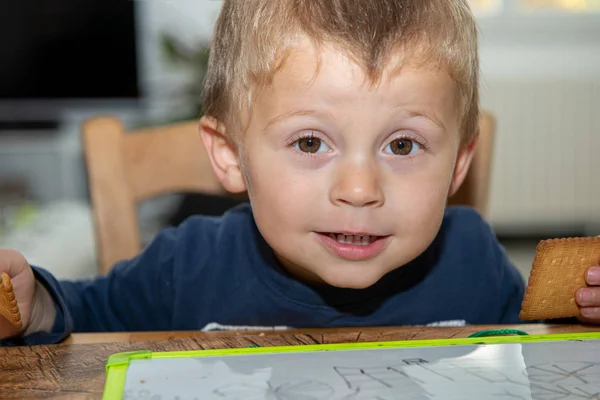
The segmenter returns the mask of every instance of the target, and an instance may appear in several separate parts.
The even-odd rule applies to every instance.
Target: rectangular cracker
[[[589,267],[600,264],[600,237],[581,237],[544,240],[537,245],[534,259],[520,314],[521,320],[532,320],[566,318],[580,316],[580,310],[575,298],[576,293],[579,289],[587,286],[585,279],[585,272]]]
[[[19,329],[22,327],[22,322],[17,301],[16,301],[12,285],[9,275],[5,273],[0,273],[0,315],[5,318],[14,326]]]

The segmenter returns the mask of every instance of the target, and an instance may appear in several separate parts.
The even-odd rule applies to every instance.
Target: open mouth
[[[343,259],[353,261],[362,261],[371,259],[379,254],[385,249],[392,236],[382,236],[362,234],[355,234],[332,232],[315,232],[320,241],[329,252]]]
[[[363,235],[350,235],[342,233],[322,233],[320,234],[328,236],[332,239],[342,244],[354,245],[367,246],[373,243],[379,239],[383,236]]]

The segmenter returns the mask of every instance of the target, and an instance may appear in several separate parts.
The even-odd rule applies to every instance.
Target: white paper
[[[579,341],[386,349],[310,352],[207,357],[134,360],[130,363],[125,388],[124,400],[263,400],[356,400],[487,399],[555,400],[562,399],[600,399],[600,340]]]

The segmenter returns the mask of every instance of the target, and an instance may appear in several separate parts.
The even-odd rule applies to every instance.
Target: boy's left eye
[[[314,137],[305,137],[297,140],[294,144],[297,149],[305,153],[314,153],[327,151],[327,146],[321,139]]]
[[[415,141],[407,138],[400,138],[394,140],[388,144],[385,148],[386,152],[396,155],[400,155],[405,156],[410,155],[419,150],[420,150],[421,146]]]

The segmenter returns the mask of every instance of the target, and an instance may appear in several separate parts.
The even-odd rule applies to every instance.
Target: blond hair
[[[458,86],[462,141],[467,143],[477,132],[479,109],[479,66],[476,25],[466,0],[224,0],[211,43],[209,63],[204,88],[204,113],[222,122],[242,124],[238,117],[248,110],[257,92],[271,83],[274,76],[283,65],[286,57],[301,37],[308,37],[316,46],[326,43],[341,47],[364,71],[371,83],[376,83],[391,60],[400,58],[400,63],[431,62],[446,69]]]

